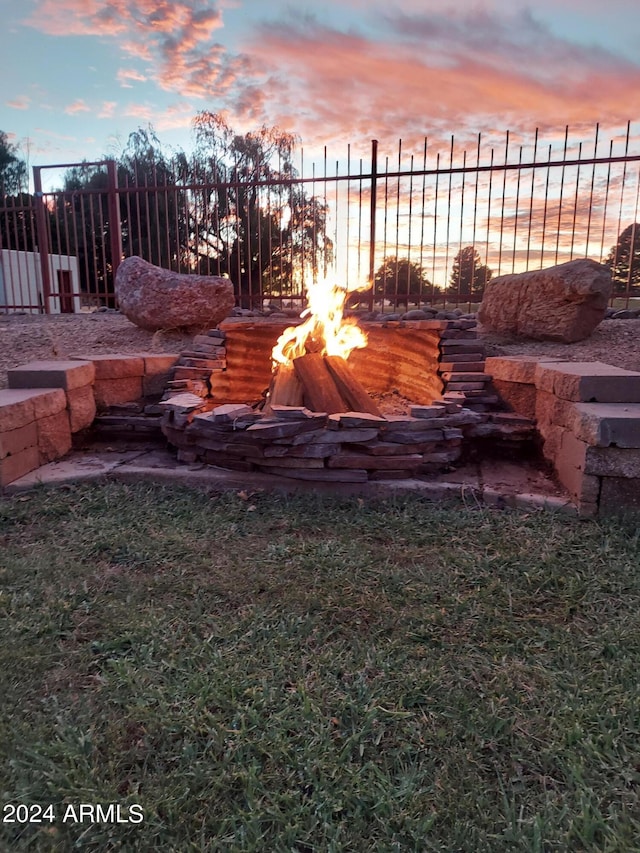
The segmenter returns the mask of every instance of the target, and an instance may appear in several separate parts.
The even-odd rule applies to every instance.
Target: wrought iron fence
[[[296,171],[246,174],[235,163],[201,175],[180,158],[160,169],[156,163],[130,164],[126,170],[113,161],[34,167],[34,193],[0,198],[0,311],[61,312],[116,305],[113,282],[121,258],[136,254],[157,265],[179,272],[229,276],[234,283],[239,304],[247,308],[302,305],[305,277],[330,275],[348,289],[362,288],[350,301],[389,311],[400,305],[449,304],[474,307],[490,277],[551,265],[585,255],[612,266],[615,298],[626,304],[640,291],[640,224],[636,224],[640,194],[640,154],[629,124],[623,135],[602,141],[598,127],[588,145],[571,142],[568,129],[558,143],[543,143],[537,131],[532,141],[521,141],[508,132],[498,145],[478,135],[472,146],[460,147],[452,137],[445,146],[425,139],[419,154],[406,154],[401,141],[391,161],[373,142],[366,158],[353,156],[349,146],[344,159],[329,162],[327,153],[309,164],[302,154]],[[43,192],[42,172],[68,170],[64,189]]]

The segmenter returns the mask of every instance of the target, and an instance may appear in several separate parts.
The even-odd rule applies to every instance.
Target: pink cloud
[[[151,122],[155,119],[156,112],[152,106],[148,104],[143,104],[131,103],[123,111],[122,115],[146,122]]]
[[[19,110],[25,110],[29,109],[31,103],[31,99],[27,96],[22,95],[15,98],[9,101],[6,101],[5,104],[8,107]]]
[[[98,119],[109,119],[113,117],[117,106],[117,102],[113,101],[104,101],[97,115]]]
[[[400,0],[395,5],[378,0],[343,0],[360,13],[360,28],[344,31],[298,15],[266,25],[247,18],[242,52],[234,54],[215,39],[223,25],[222,10],[228,0],[37,0],[29,24],[52,35],[86,35],[114,39],[128,63],[117,75],[122,86],[149,79],[165,91],[179,93],[185,100],[206,99],[207,104],[228,112],[233,125],[276,124],[300,134],[307,143],[365,139],[398,140],[444,139],[455,129],[456,139],[498,127],[530,135],[535,127],[548,128],[617,125],[640,113],[640,65],[594,46],[588,48],[568,38],[560,38],[540,17],[542,9],[551,9],[554,0],[540,0],[534,16],[525,6],[525,0],[486,0],[460,12],[447,0]],[[130,105],[131,117],[158,123],[161,118],[150,105]],[[592,12],[597,0],[562,0]],[[166,121],[183,122],[182,108]],[[338,6],[337,0],[327,0],[330,8]]]
[[[234,62],[223,47],[213,41],[214,33],[223,26],[219,0],[113,0],[38,0],[34,12],[26,23],[50,35],[79,35],[118,39],[120,50],[126,55],[150,65],[156,82],[164,89],[202,97],[218,94],[226,90],[236,75],[229,71]],[[148,74],[135,69],[125,69],[118,74],[118,81],[126,87],[130,82],[148,79]]]
[[[78,99],[65,107],[64,112],[69,115],[74,115],[83,112],[90,112],[90,108],[83,99]]]
[[[117,79],[121,86],[125,88],[131,88],[131,82],[143,82],[148,79],[146,75],[134,69],[120,69],[117,74]]]
[[[259,28],[249,45],[254,61],[269,70],[256,105],[267,121],[284,125],[290,120],[304,139],[407,138],[498,126],[531,133],[536,126],[543,128],[621,123],[640,113],[640,67],[597,48],[588,49],[556,37],[528,13],[493,15],[483,11],[461,14],[449,12],[413,14],[385,13],[385,42],[353,32],[343,32],[306,20],[301,25],[281,22]]]

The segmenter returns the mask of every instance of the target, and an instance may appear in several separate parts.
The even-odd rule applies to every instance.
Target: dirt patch
[[[97,313],[88,314],[64,315],[7,315],[0,317],[0,387],[7,387],[6,371],[31,361],[44,359],[61,360],[76,356],[106,354],[132,354],[142,352],[166,352],[179,354],[193,340],[193,335],[177,331],[151,332],[139,328],[118,312]]]
[[[594,331],[590,337],[582,341],[570,344],[515,340],[506,336],[480,333],[485,344],[487,355],[528,355],[568,361],[598,361],[629,370],[640,371],[640,318],[626,320],[604,320]]]

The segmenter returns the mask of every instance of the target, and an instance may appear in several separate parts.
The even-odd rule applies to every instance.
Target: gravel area
[[[640,371],[640,318],[623,320],[609,319],[602,321],[589,338],[572,344],[516,340],[491,334],[481,334],[488,355],[527,355],[552,358],[567,361],[597,361],[630,370]]]
[[[6,387],[6,370],[34,360],[49,359],[60,360],[80,355],[150,352],[178,352],[187,347],[193,336],[176,331],[151,333],[137,327],[118,312],[99,312],[91,314],[61,315],[0,315],[0,387]],[[548,342],[518,341],[493,335],[481,335],[489,355],[514,355],[523,354],[556,358],[571,361],[600,361],[627,369],[640,371],[640,319],[624,320],[604,320],[588,339],[574,344],[561,344]]]
[[[7,387],[6,370],[36,360],[63,360],[75,356],[103,354],[132,354],[142,352],[162,352],[179,353],[188,346],[194,335],[173,331],[151,333],[139,328],[130,322],[125,316],[115,312],[98,312],[89,314],[61,315],[6,315],[0,317],[0,387]]]

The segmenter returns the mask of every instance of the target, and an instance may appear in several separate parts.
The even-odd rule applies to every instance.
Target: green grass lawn
[[[327,851],[506,851],[640,851],[640,535],[636,520],[585,521],[541,512],[521,513],[429,504],[415,497],[378,503],[313,496],[217,495],[149,485],[96,484],[37,491],[0,500],[1,627],[0,740],[3,804],[12,803],[52,805],[50,822],[2,824],[0,851],[258,851],[264,853]],[[144,811],[141,823],[76,823],[67,806],[120,804],[122,818]]]

